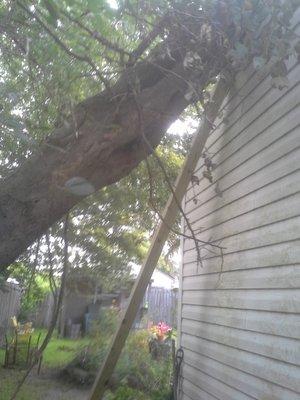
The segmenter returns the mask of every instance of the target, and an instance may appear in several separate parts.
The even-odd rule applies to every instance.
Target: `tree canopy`
[[[0,8],[1,55],[0,66],[0,90],[1,94],[0,117],[0,172],[2,180],[0,198],[0,267],[3,271],[40,237],[46,260],[49,255],[45,240],[47,231],[52,238],[49,246],[59,254],[60,219],[75,206],[72,213],[73,264],[88,265],[92,268],[118,270],[129,261],[139,261],[147,246],[157,215],[149,206],[149,195],[153,191],[159,209],[169,194],[165,171],[172,182],[179,168],[184,151],[180,138],[166,138],[157,150],[166,167],[163,172],[154,157],[145,164],[141,164],[157,147],[170,124],[192,104],[199,118],[205,113],[211,86],[221,73],[225,78],[245,69],[251,62],[254,69],[270,71],[274,85],[280,88],[287,85],[285,61],[291,53],[300,51],[300,47],[290,27],[290,21],[300,0],[231,0],[165,1],[103,0],[69,1],[43,0],[34,1],[2,1]]]

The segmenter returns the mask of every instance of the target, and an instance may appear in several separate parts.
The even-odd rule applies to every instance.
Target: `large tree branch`
[[[188,39],[184,33],[181,41],[170,40],[157,46],[151,53],[146,61],[142,61],[133,66],[128,66],[119,80],[110,90],[98,94],[77,105],[72,116],[45,141],[30,159],[3,182],[0,197],[0,268],[2,272],[34,241],[82,199],[66,191],[65,183],[70,179],[76,177],[85,178],[98,190],[121,179],[140,163],[146,156],[139,127],[139,115],[136,105],[137,100],[143,111],[144,134],[152,148],[156,147],[169,126],[180,114],[192,99],[188,100],[185,96],[195,82],[199,90],[206,86],[212,76],[217,74],[223,65],[223,58],[215,56],[221,49],[217,40],[205,41],[199,49],[198,53],[204,62],[201,70],[188,68],[183,63],[188,50]]]

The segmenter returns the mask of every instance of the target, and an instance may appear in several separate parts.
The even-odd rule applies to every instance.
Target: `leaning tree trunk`
[[[219,50],[219,45],[216,40],[211,39],[198,51],[204,66],[201,70],[188,68],[184,60],[189,50],[190,38],[182,37],[180,52],[178,49],[178,35],[175,43],[161,44],[153,51],[146,61],[142,61],[133,66],[127,67],[117,83],[112,88],[88,99],[78,105],[72,118],[45,140],[26,163],[21,166],[2,183],[0,197],[0,271],[4,272],[9,265],[52,225],[82,199],[66,191],[65,182],[74,177],[84,177],[98,190],[121,179],[140,163],[151,151],[142,138],[144,134],[155,149],[171,122],[175,120],[186,107],[191,99],[186,94],[191,91],[191,84],[200,89],[207,84],[210,78],[216,75],[220,67],[220,61],[216,56]]]

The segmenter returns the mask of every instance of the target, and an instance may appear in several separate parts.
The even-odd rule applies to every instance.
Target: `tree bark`
[[[183,65],[185,55],[189,48],[187,44],[185,52],[176,50],[176,42],[167,53],[164,44],[160,45],[152,52],[147,61],[143,61],[132,67],[127,67],[117,83],[109,90],[87,99],[76,107],[74,115],[65,124],[54,131],[52,135],[45,140],[29,159],[2,183],[0,197],[0,272],[4,273],[7,267],[54,223],[83,199],[68,192],[64,184],[73,177],[84,177],[98,190],[119,180],[125,176],[150,154],[143,140],[140,123],[140,109],[143,115],[143,131],[148,140],[155,149],[169,125],[179,116],[189,103],[185,96],[190,89],[190,85],[196,82],[197,88],[203,87],[220,70],[220,62],[215,60],[219,45],[213,41],[205,47],[201,56],[205,61],[205,67],[199,72]]]

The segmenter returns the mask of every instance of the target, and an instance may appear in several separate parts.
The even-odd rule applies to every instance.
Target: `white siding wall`
[[[208,142],[207,148],[216,167],[213,173],[214,182],[210,184],[202,175],[202,159],[194,173],[200,178],[200,184],[189,188],[185,201],[185,210],[194,229],[202,229],[198,236],[202,240],[213,240],[225,248],[223,258],[204,249],[201,254],[205,259],[202,266],[197,265],[197,255],[194,242],[188,239],[183,240],[182,287],[180,328],[180,341],[185,353],[182,377],[182,399],[201,400],[244,400],[248,399],[271,400],[300,400],[300,65],[294,57],[288,63],[290,86],[285,90],[280,91],[271,87],[271,79],[249,70],[238,79],[235,91],[224,104],[225,121],[219,121]],[[216,185],[222,193],[222,197],[216,193]],[[295,19],[300,21],[300,9]],[[300,34],[299,23],[295,29]]]

